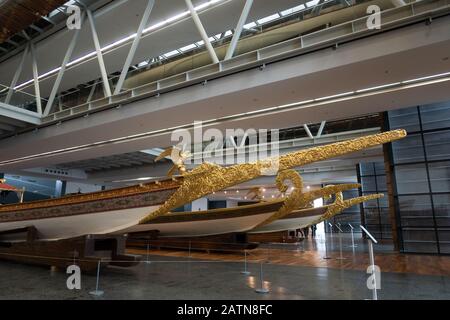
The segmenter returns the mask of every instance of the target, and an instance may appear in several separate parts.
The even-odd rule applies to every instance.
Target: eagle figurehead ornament
[[[173,166],[171,168],[167,173],[168,177],[173,177],[177,170],[181,175],[184,175],[188,172],[185,165],[185,161],[192,156],[190,152],[185,150],[185,145],[182,150],[176,146],[165,149],[155,160],[155,162],[160,161],[165,158],[169,158],[173,162]]]

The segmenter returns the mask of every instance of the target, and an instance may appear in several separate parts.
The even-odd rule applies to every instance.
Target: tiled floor
[[[356,248],[352,248],[351,238],[347,235],[342,236],[342,247],[338,235],[332,237],[328,236],[326,248],[324,238],[308,239],[299,244],[277,244],[265,245],[248,253],[248,262],[253,263],[261,262],[280,265],[302,266],[350,270],[367,270],[369,263],[369,258],[367,246],[367,242],[361,239],[355,239]],[[382,243],[374,245],[375,257],[375,264],[379,266],[383,272],[410,273],[421,275],[437,275],[450,276],[450,256],[416,255],[399,254],[394,252],[391,244]],[[194,259],[236,262],[244,260],[242,252],[224,254],[218,253],[194,252],[190,254]],[[188,258],[190,252],[179,250],[151,250],[151,254],[179,258]],[[146,250],[130,250],[130,253],[146,255]],[[330,259],[324,259],[327,255]]]
[[[53,272],[46,268],[16,264],[0,261],[0,299],[200,299],[204,300],[213,299],[239,300],[258,299],[371,299],[371,291],[366,288],[368,257],[362,246],[353,253],[352,248],[344,247],[343,254],[344,260],[335,259],[340,257],[339,243],[334,247],[328,238],[330,260],[324,260],[324,239],[316,241],[309,240],[302,245],[274,245],[258,249],[248,255],[250,277],[240,273],[244,268],[244,256],[240,254],[210,254],[199,252],[188,253],[181,251],[163,251],[151,250],[149,256],[150,264],[143,263],[136,267],[128,269],[112,268],[102,268],[99,284],[104,293],[102,297],[96,298],[89,294],[95,287],[96,276],[82,274],[82,291],[69,291],[66,286],[67,275],[62,271]],[[450,257],[444,257],[394,254],[385,248],[375,256],[376,264],[381,267],[382,273],[380,299],[450,299]],[[265,295],[255,294],[255,288],[261,286],[260,269],[262,264],[264,286],[270,289],[270,293]],[[348,239],[343,239],[343,245],[348,246]]]

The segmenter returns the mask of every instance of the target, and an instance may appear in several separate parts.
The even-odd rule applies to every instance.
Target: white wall
[[[227,208],[231,208],[239,206],[238,205],[238,201],[234,200],[227,200]]]
[[[202,198],[197,200],[192,203],[192,212],[199,211],[204,211],[208,210],[208,199],[206,198]]]
[[[83,193],[87,193],[91,192],[100,191],[102,186],[98,185],[85,184],[76,182],[67,182],[66,189],[66,194],[76,193],[80,192]]]

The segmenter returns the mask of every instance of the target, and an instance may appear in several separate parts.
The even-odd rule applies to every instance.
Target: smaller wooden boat
[[[231,208],[181,213],[172,213],[155,218],[146,223],[133,226],[124,230],[120,230],[120,233],[138,233],[153,232],[157,233],[159,238],[175,237],[179,238],[186,237],[202,237],[232,233],[271,233],[302,228],[327,220],[340,213],[346,209],[363,202],[382,197],[382,193],[344,200],[342,191],[352,189],[360,185],[354,184],[337,186],[329,186],[310,192],[304,193],[300,190],[285,198],[273,201]],[[335,194],[335,202],[329,205],[316,208],[295,209],[295,205],[291,210],[285,207],[293,198],[300,197],[300,201],[294,202],[297,207],[299,203],[307,203],[323,196],[330,196]]]
[[[324,207],[301,209],[293,212],[289,215],[264,226],[258,227],[254,229],[249,232],[250,234],[263,233],[272,233],[291,230],[294,230],[307,227],[317,223],[324,217],[328,210],[328,206],[322,206]]]
[[[312,225],[317,224],[330,219],[335,216],[341,213],[346,209],[364,202],[380,198],[384,196],[383,194],[373,194],[344,200],[342,192],[336,193],[336,200],[334,203],[316,208],[310,208],[295,210],[288,214],[274,221],[268,220],[268,223],[262,223],[248,233],[254,234],[265,233],[274,233],[283,231],[294,230],[308,227]]]
[[[127,233],[140,233],[154,231],[158,232],[159,237],[199,237],[225,234],[246,232],[252,229],[269,218],[282,207],[284,201],[276,201],[268,203],[261,203],[239,207],[194,212],[178,213],[172,213],[157,217],[147,223],[133,226],[119,232],[120,234]]]

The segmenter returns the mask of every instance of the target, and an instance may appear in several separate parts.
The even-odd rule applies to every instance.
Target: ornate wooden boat
[[[195,212],[177,213],[173,213],[159,217],[145,224],[136,225],[125,230],[126,233],[135,233],[156,232],[159,238],[203,237],[233,233],[268,233],[296,229],[314,224],[314,222],[318,221],[324,216],[329,207],[312,208],[297,210],[286,217],[275,221],[263,227],[255,228],[268,219],[278,211],[283,205],[283,200],[231,208]]]
[[[278,204],[281,208],[257,209],[265,212],[255,212],[252,208],[240,209],[239,214],[229,214],[232,218],[219,214],[213,220],[214,212],[209,212],[207,219],[202,220],[202,215],[197,212],[193,215],[167,215],[170,211],[210,194],[254,179],[269,173],[278,174],[277,181],[289,179],[302,180],[289,169],[361,150],[404,138],[407,133],[403,130],[395,130],[374,135],[299,151],[277,157],[246,164],[224,167],[208,163],[203,164],[189,172],[183,169],[183,164],[176,164],[183,175],[178,181],[170,180],[113,190],[81,195],[68,196],[63,198],[4,206],[0,206],[0,241],[26,241],[27,233],[22,230],[36,229],[35,240],[58,240],[75,238],[86,235],[100,235],[122,233],[148,228],[139,226],[148,223],[156,225],[167,234],[187,234],[191,235],[238,232],[272,222],[301,205],[293,199],[287,198],[285,203]],[[177,223],[170,223],[171,219],[175,219]],[[177,219],[185,219],[181,223]],[[279,214],[274,216],[274,212]]]
[[[324,207],[302,209],[293,211],[292,213],[282,218],[263,226],[258,227],[253,229],[249,231],[250,234],[263,233],[272,233],[284,231],[294,230],[307,227],[319,223],[323,219],[327,212],[329,206],[322,206]]]
[[[26,239],[26,232],[21,232],[23,228],[34,227],[37,231],[37,240],[57,240],[74,238],[86,235],[102,235],[116,232],[137,224],[142,219],[162,205],[180,186],[180,182],[171,180],[118,189],[87,194],[74,195],[55,199],[25,203],[0,206],[0,241],[20,241]]]
[[[218,235],[232,233],[246,232],[252,229],[269,218],[283,206],[283,200],[269,203],[262,203],[232,208],[210,210],[194,212],[176,213],[172,213],[158,217],[144,224],[135,225],[119,232],[133,233],[158,232],[158,237],[197,237]]]
[[[284,216],[280,216],[275,219],[269,219],[259,225],[250,231],[251,234],[270,233],[293,230],[309,227],[309,226],[323,222],[343,212],[344,210],[367,201],[377,199],[383,197],[383,194],[373,194],[344,200],[342,191],[340,191],[335,194],[335,201],[334,203],[316,208],[311,208],[292,210],[291,212],[287,212]],[[311,197],[315,197],[314,194],[320,194],[322,190],[323,197],[329,197],[329,193],[326,192],[326,188],[325,188],[312,193]],[[352,185],[348,185],[347,189],[351,189]],[[331,186],[332,189],[340,186]],[[277,216],[276,212],[273,216]]]
[[[293,230],[309,226],[331,218],[340,213],[345,209],[365,201],[382,197],[378,194],[344,200],[340,192],[335,203],[317,208],[310,208],[295,210],[285,216],[273,221],[270,218],[278,213],[286,203],[284,199],[231,208],[193,212],[173,213],[156,218],[147,223],[133,226],[125,230],[121,230],[120,233],[141,233],[152,232],[158,234],[158,238],[163,238],[202,237],[227,234],[232,233],[271,233],[280,231]],[[332,186],[339,190],[346,189],[350,189],[355,185],[345,185],[341,186]],[[311,193],[313,199],[315,194],[321,194],[317,191]],[[326,189],[323,189],[327,195]],[[310,198],[308,194],[305,195]]]

